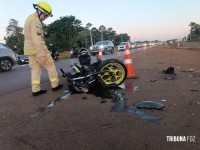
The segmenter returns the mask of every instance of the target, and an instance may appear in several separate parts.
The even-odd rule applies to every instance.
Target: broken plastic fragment
[[[134,107],[139,108],[152,108],[153,109],[154,108],[159,110],[164,108],[164,104],[158,102],[148,101],[142,101],[144,102],[139,102],[134,105]]]
[[[189,72],[194,72],[194,69],[189,69]]]
[[[162,100],[160,101],[162,102],[166,102],[166,100],[164,99]]]
[[[47,107],[48,108],[54,107],[55,105],[53,100],[52,102],[48,102]]]

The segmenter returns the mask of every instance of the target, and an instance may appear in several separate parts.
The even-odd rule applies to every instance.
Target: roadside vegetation
[[[111,27],[108,28],[103,25],[99,27],[92,27],[92,23],[87,23],[85,27],[82,26],[82,22],[74,17],[75,16],[66,16],[64,17],[60,17],[60,19],[56,20],[55,21],[48,25],[44,25],[45,37],[46,44],[48,45],[52,42],[54,44],[57,51],[59,52],[63,52],[67,50],[69,50],[73,47],[85,47],[89,49],[91,45],[95,44],[97,41],[104,40],[112,40],[115,45],[119,45],[121,41],[129,41],[130,37],[127,33],[123,33],[117,34],[115,30]],[[9,24],[6,29],[6,35],[3,39],[7,42],[6,43],[11,49],[15,49],[15,45],[16,46],[18,55],[19,54],[23,54],[24,37],[23,32],[23,28],[19,26],[19,22],[18,21],[14,19],[10,19]]]

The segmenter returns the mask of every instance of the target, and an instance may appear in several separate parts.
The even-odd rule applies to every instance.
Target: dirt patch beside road
[[[50,100],[54,100],[59,96],[63,94],[62,90],[54,93],[49,90],[47,94],[34,98],[30,94],[30,88],[22,90],[0,98],[0,149],[5,150],[69,150],[131,150],[135,149],[142,150],[173,150],[200,149],[200,124],[199,126],[200,111],[200,51],[196,51],[184,49],[170,49],[159,47],[158,47],[135,52],[133,56],[133,61],[136,74],[140,78],[136,80],[127,79],[126,84],[138,87],[136,92],[124,90],[119,90],[123,93],[127,103],[130,106],[137,102],[147,100],[159,102],[163,100],[166,107],[162,110],[145,110],[150,114],[160,116],[160,120],[153,122],[141,119],[135,115],[130,115],[126,112],[111,112],[111,108],[114,104],[111,99],[106,99],[107,102],[101,104],[101,98],[88,94],[80,94],[72,95],[68,100],[56,103],[57,104],[37,117],[31,117],[31,113],[43,106]],[[195,141],[179,142],[167,142],[167,136],[195,136]],[[166,80],[161,72],[169,67],[174,67],[176,75],[175,80]],[[43,85],[48,88],[48,84]]]

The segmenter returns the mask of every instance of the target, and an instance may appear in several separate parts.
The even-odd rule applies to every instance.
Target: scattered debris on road
[[[153,108],[160,110],[164,108],[164,104],[160,102],[146,101],[141,101],[143,102],[139,102],[134,105],[134,107],[138,108],[142,108],[155,109]]]
[[[189,91],[193,92],[198,92],[200,90],[193,89]]]
[[[115,105],[111,107],[111,112],[126,112],[130,115],[136,115],[141,119],[153,122],[158,120],[161,118],[158,116],[152,115],[147,112],[144,110],[138,109],[135,105],[142,106],[139,108],[146,107],[151,108],[155,108],[159,110],[163,109],[164,107],[164,105],[163,104],[150,101],[149,101],[138,103],[137,102],[134,106],[128,106],[121,93],[119,93],[116,89],[114,92],[114,90],[110,92],[112,92],[112,98],[114,103],[115,101]]]
[[[150,108],[148,109],[154,108],[158,110],[160,110],[164,108],[164,106],[163,104],[151,101],[138,102],[133,106],[128,106],[122,93],[119,92],[118,89],[106,89],[105,92],[102,92],[103,95],[100,95],[102,98],[100,103],[104,103],[108,102],[104,99],[107,98],[111,98],[115,104],[115,105],[111,107],[111,112],[126,112],[130,115],[135,115],[139,116],[140,119],[142,119],[150,121],[155,121],[160,119],[160,117],[158,116],[152,115],[145,111],[137,108]],[[46,106],[38,108],[36,112],[31,113],[31,117],[36,117],[45,112],[45,111],[50,109],[56,105],[56,102],[61,102],[66,100],[69,99],[69,98],[71,94],[68,90],[66,90],[63,95],[57,98],[56,99],[56,100],[48,102]],[[125,85],[122,85],[118,87],[133,92],[138,90],[138,87],[133,85],[132,83],[125,83]],[[81,100],[85,100],[88,98],[85,96],[81,98],[83,99]]]
[[[164,79],[169,80],[175,79],[176,75],[174,69],[174,67],[168,67],[167,69],[162,71],[162,73],[164,73],[165,74]]]
[[[47,105],[43,107],[38,108],[37,111],[31,113],[31,117],[36,117],[40,115],[40,114],[45,112],[47,110],[55,106],[56,102],[61,102],[67,100],[70,96],[71,95],[69,91],[67,90],[66,90],[62,93],[64,93],[62,96],[57,98],[53,101],[51,101],[47,102]]]

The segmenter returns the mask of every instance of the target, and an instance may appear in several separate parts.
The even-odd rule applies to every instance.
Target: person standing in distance
[[[51,53],[51,54],[53,61],[56,53],[54,45],[51,43],[49,45],[49,49]]]
[[[47,46],[45,44],[43,28],[43,21],[49,17],[49,16],[52,17],[52,11],[51,7],[48,3],[44,2],[38,2],[38,4],[33,4],[33,6],[36,11],[36,12],[28,17],[25,22],[24,27],[24,39],[25,37],[24,46],[24,54],[28,56],[29,60],[29,65],[31,69],[32,87],[32,94],[33,96],[37,96],[46,93],[47,89],[41,89],[40,85],[40,81],[42,68],[43,66],[46,70],[47,69],[52,88],[52,91],[56,91],[62,88],[64,84],[60,84],[54,62],[49,51],[48,50]]]

